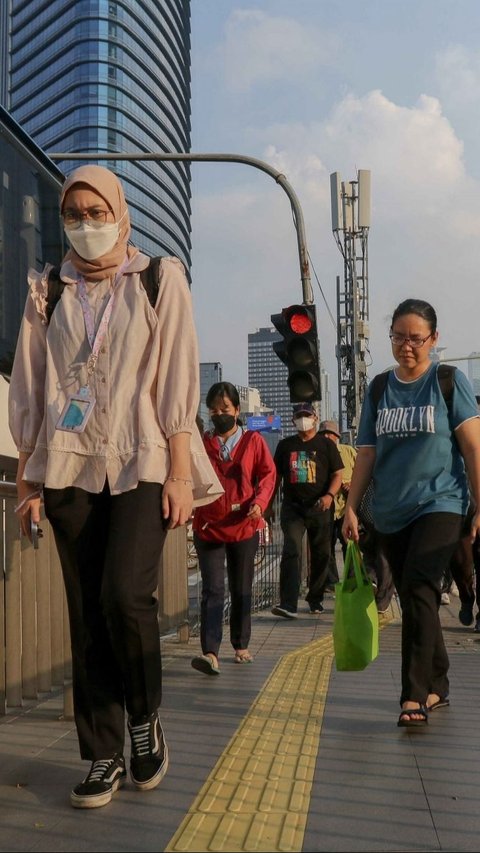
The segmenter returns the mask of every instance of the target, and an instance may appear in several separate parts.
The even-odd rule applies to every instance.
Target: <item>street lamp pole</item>
[[[267,163],[259,159],[243,155],[223,153],[184,153],[180,152],[162,153],[147,153],[141,152],[126,154],[103,152],[77,153],[73,152],[63,153],[54,152],[47,155],[50,159],[58,161],[69,160],[137,160],[170,161],[240,163],[254,167],[270,175],[283,189],[290,200],[296,232],[303,300],[303,304],[312,304],[314,300],[310,276],[304,219],[300,203],[293,188],[283,173],[279,172]]]

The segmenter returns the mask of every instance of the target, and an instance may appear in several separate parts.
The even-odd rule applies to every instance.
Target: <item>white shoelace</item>
[[[89,782],[102,781],[103,778],[108,769],[113,765],[115,759],[109,759],[105,760],[99,760],[94,762],[92,766],[91,770],[87,777]]]
[[[133,725],[130,730],[131,737],[134,749],[138,757],[150,754],[150,729],[151,723],[147,721],[147,723],[133,727]]]

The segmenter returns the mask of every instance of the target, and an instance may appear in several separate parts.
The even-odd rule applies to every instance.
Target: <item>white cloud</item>
[[[316,25],[306,26],[292,18],[271,16],[260,10],[235,10],[227,21],[224,50],[225,75],[227,84],[233,92],[247,92],[255,86],[282,81],[289,85],[296,83],[315,74],[322,65],[331,62],[336,53],[338,40]]]
[[[448,105],[464,108],[468,106],[478,104],[480,97],[480,51],[473,51],[460,44],[455,44],[438,53],[435,60],[437,78],[443,98]]]

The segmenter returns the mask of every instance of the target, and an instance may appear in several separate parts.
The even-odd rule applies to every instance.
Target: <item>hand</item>
[[[193,501],[192,484],[182,479],[174,480],[167,479],[164,484],[162,494],[162,517],[168,521],[167,529],[173,529],[183,525],[191,518],[193,506]]]
[[[333,498],[328,494],[320,497],[316,504],[317,508],[323,512],[329,510],[333,502]]]
[[[18,502],[16,512],[20,521],[21,533],[31,541],[31,522],[40,523],[40,514],[41,498],[38,485],[21,479],[17,481],[17,496]]]
[[[472,545],[473,545],[477,537],[480,532],[480,511],[476,511],[472,519],[470,540]]]
[[[350,490],[350,482],[342,482],[341,486],[341,490],[343,494],[348,495],[348,494]]]
[[[358,543],[359,537],[359,524],[357,515],[353,509],[348,506],[345,511],[344,519],[342,527],[342,534],[345,540],[352,540]]]
[[[261,507],[257,504],[252,504],[247,513],[247,518],[256,519],[261,518],[262,516],[262,511]]]

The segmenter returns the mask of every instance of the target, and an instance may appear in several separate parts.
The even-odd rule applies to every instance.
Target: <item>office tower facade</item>
[[[468,377],[472,385],[473,389],[475,395],[480,395],[480,352],[471,352],[468,361]]]
[[[281,335],[274,328],[261,328],[255,332],[248,334],[248,381],[250,386],[258,389],[263,403],[274,411],[281,418],[282,432],[284,436],[294,432],[292,421],[292,408],[287,381],[288,377],[287,367],[280,360],[273,350],[273,343],[282,340]]]
[[[203,422],[205,430],[211,426],[209,416],[209,412],[205,402],[206,396],[211,386],[218,382],[222,382],[222,364],[218,362],[200,362],[200,398],[199,415]]]
[[[149,153],[188,152],[190,148],[190,0],[19,0],[10,0],[8,22],[3,11],[0,21],[3,53],[8,48],[8,87],[0,80],[0,95],[8,100],[3,104],[23,128],[45,152],[105,152],[105,159],[91,161],[114,169],[122,180],[131,212],[133,242],[149,255],[168,254],[178,255],[190,269],[190,170],[188,164],[178,162],[126,161],[108,160],[108,153]],[[67,174],[83,161],[59,160],[59,167]],[[0,65],[0,74],[6,74],[4,60]]]

